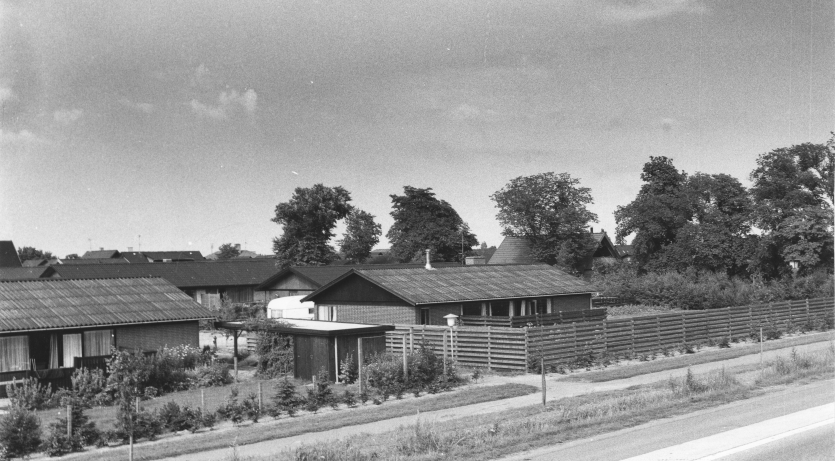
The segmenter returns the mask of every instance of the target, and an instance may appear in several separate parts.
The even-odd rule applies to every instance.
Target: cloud
[[[667,133],[681,125],[679,121],[673,118],[662,118],[659,122],[661,129]]]
[[[40,144],[48,144],[47,140],[26,129],[21,130],[17,132],[0,130],[0,147],[6,149],[25,148]]]
[[[218,104],[214,105],[204,104],[196,99],[192,99],[190,104],[194,113],[199,117],[207,118],[215,120],[225,120],[229,118],[229,114],[234,111],[238,105],[248,114],[253,114],[257,107],[257,94],[253,89],[248,89],[242,95],[235,90],[221,92],[218,98]]]
[[[595,6],[597,17],[607,23],[614,24],[625,24],[643,21],[668,16],[679,13],[703,13],[708,10],[700,1],[694,0],[604,0],[599,3],[595,2],[584,3],[588,6]]]
[[[126,98],[122,98],[118,100],[120,104],[131,109],[136,110],[142,112],[146,114],[151,114],[155,109],[154,105],[149,103],[145,103],[133,102]]]
[[[83,110],[79,109],[75,109],[65,110],[61,109],[54,111],[53,118],[58,123],[66,126],[78,120],[83,114]]]

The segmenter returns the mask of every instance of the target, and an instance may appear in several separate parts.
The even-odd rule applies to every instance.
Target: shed
[[[275,332],[293,337],[294,351],[294,378],[310,379],[323,367],[327,369],[330,381],[337,381],[339,363],[350,355],[355,363],[359,363],[358,356],[358,343],[362,341],[363,357],[365,359],[375,354],[386,352],[385,333],[396,328],[391,325],[376,325],[308,320],[284,319],[269,326],[268,331]],[[240,322],[217,322],[217,327],[240,331],[245,326]]]

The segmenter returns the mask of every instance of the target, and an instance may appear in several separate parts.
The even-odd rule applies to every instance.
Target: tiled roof
[[[634,255],[634,249],[632,245],[615,245],[616,248],[618,252],[621,257],[631,256]]]
[[[83,254],[81,258],[88,259],[109,258],[113,258],[118,257],[119,253],[118,250],[91,250],[93,251],[88,251]]]
[[[126,252],[120,252],[120,257],[131,263],[148,263],[148,257],[144,256],[142,252],[132,251]]]
[[[11,331],[157,322],[213,318],[212,313],[198,304],[171,284],[159,278],[136,278],[135,279],[73,280],[48,279],[0,282],[0,331]]]
[[[479,265],[473,266],[440,267],[433,270],[427,270],[422,268],[394,269],[356,269],[354,273],[413,305],[468,301],[550,296],[594,292],[593,286],[586,282],[548,265]],[[304,300],[313,299],[321,293],[351,276],[347,274],[307,296]]]
[[[35,267],[0,267],[0,280],[18,280],[42,278],[47,277],[51,277],[55,272],[52,266],[37,266]]]
[[[157,251],[149,252],[142,252],[143,255],[155,261],[161,261],[166,259],[175,260],[189,260],[200,261],[205,259],[200,251]]]
[[[85,265],[108,264],[123,264],[129,262],[124,258],[118,257],[120,258],[103,258],[65,259],[61,260],[61,265]]]
[[[12,241],[0,241],[0,267],[21,267],[21,262],[17,250],[14,245]]]
[[[53,266],[62,278],[86,279],[134,277],[160,277],[180,288],[239,286],[255,286],[279,271],[273,259],[247,259],[210,262],[180,262],[141,264],[61,265]]]
[[[30,259],[22,262],[22,266],[25,267],[35,267],[45,265],[47,265],[50,260],[46,259]]]
[[[527,239],[523,237],[506,236],[487,263],[491,265],[502,264],[536,264],[538,263],[531,254],[531,248]]]
[[[424,267],[424,264],[406,264],[374,265],[366,264],[364,265],[340,265],[318,266],[293,266],[279,272],[266,280],[259,285],[255,290],[265,290],[273,285],[283,278],[292,274],[296,274],[302,278],[307,280],[317,287],[320,287],[334,280],[347,273],[352,269],[359,269],[366,268],[370,269],[401,268],[413,268]],[[461,265],[457,263],[441,263],[433,262],[432,264],[439,267],[452,265],[457,266]]]

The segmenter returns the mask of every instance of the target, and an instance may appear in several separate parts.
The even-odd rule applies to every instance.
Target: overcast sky
[[[676,166],[689,172],[730,173],[746,183],[758,154],[805,141],[824,143],[835,123],[835,25],[832,1],[545,0],[403,1],[107,1],[93,2],[0,2],[0,238],[64,255],[101,247],[123,250],[141,245],[143,250],[210,250],[225,242],[241,243],[252,250],[269,254],[280,227],[270,221],[277,203],[289,200],[294,188],[319,183],[349,189],[355,206],[375,214],[385,233],[392,223],[390,194],[402,193],[403,185],[433,188],[438,197],[452,203],[480,240],[496,246],[502,239],[491,195],[514,177],[549,171],[568,172],[592,190],[600,228],[615,233],[614,210],[632,200],[640,187],[640,169],[652,154],[672,157]]]

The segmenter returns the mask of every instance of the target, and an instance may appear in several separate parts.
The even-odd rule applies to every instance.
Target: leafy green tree
[[[373,247],[379,242],[379,238],[381,234],[381,225],[376,223],[373,215],[362,210],[354,209],[346,218],[347,228],[342,240],[337,241],[346,260],[351,264],[359,264],[365,262],[368,258]]]
[[[274,239],[273,248],[281,268],[293,265],[326,265],[337,257],[335,252],[329,244],[330,239],[334,236],[333,231],[338,220],[345,218],[352,210],[350,193],[340,186],[332,187],[317,184],[309,188],[298,187],[289,201],[276,205],[276,214],[272,221],[282,226],[283,232],[282,236]]]
[[[530,176],[522,176],[512,179],[504,188],[491,195],[499,210],[497,218],[502,226],[504,235],[526,238],[531,244],[532,253],[537,260],[558,265],[575,273],[582,272],[587,255],[597,246],[587,230],[590,222],[597,222],[597,216],[586,208],[593,202],[589,188],[579,187],[579,180],[572,178],[569,174],[548,172]]]
[[[240,249],[235,245],[231,243],[225,243],[219,246],[218,258],[223,260],[238,257],[241,253]]]
[[[28,260],[41,259],[52,259],[53,257],[52,253],[48,251],[43,251],[33,247],[25,246],[18,248],[18,254],[21,262]]]
[[[757,167],[751,172],[754,224],[764,231],[755,255],[756,272],[768,277],[776,277],[790,273],[788,262],[793,259],[799,261],[802,272],[810,272],[820,268],[833,269],[833,188],[835,156],[835,134],[825,145],[808,143],[773,150],[760,156],[757,161]]]
[[[78,254],[74,253],[73,254],[69,254],[64,258],[67,259],[72,260],[76,259],[80,259],[80,257]]]
[[[434,259],[444,261],[461,261],[464,255],[461,254],[463,239],[463,250],[466,255],[478,242],[475,235],[471,233],[459,215],[449,203],[443,200],[438,200],[431,188],[416,188],[404,185],[404,195],[390,195],[392,202],[394,223],[386,235],[391,243],[391,254],[402,262],[418,261],[422,258],[426,249],[430,249]]]
[[[618,243],[623,243],[625,238],[634,233],[632,243],[634,250],[634,258],[642,270],[667,246],[675,242],[677,233],[692,219],[692,208],[687,196],[687,173],[678,171],[674,166],[671,159],[663,156],[652,158],[644,165],[641,178],[644,182],[636,198],[630,203],[624,206],[619,206],[615,212],[617,227],[616,235]]]

